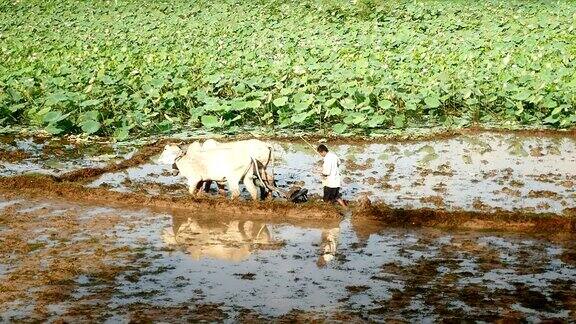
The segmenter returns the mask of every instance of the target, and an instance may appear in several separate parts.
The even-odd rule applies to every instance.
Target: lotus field
[[[298,130],[340,135],[379,135],[411,128],[462,128],[476,125],[500,128],[570,128],[576,126],[576,4],[572,1],[345,1],[335,0],[261,1],[220,0],[206,1],[133,1],[9,0],[0,2],[0,131],[22,127],[46,131],[55,135],[84,133],[124,140],[130,137],[194,129],[233,133],[254,129],[271,132]]]

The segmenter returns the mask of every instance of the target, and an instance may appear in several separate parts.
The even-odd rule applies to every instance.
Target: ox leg
[[[194,196],[200,191],[198,190],[202,187],[202,183],[201,179],[197,178],[190,178],[188,179],[189,193]]]
[[[205,193],[209,193],[210,191],[211,186],[212,182],[211,180],[207,180],[209,181],[205,181],[204,191]]]
[[[226,195],[225,185],[223,183],[219,183],[217,182],[218,193],[223,196],[225,197]]]
[[[269,185],[275,186],[273,175],[269,174],[264,167],[263,169],[262,167],[261,174],[263,179],[265,183],[269,186],[271,186]],[[270,201],[273,197],[273,191],[269,190],[264,186],[260,188],[262,200],[269,199]]]
[[[228,186],[231,193],[231,199],[234,200],[239,198],[240,196],[240,190],[239,183],[239,179],[229,179],[228,182]]]
[[[253,200],[259,200],[258,191],[255,184],[254,185],[254,180],[251,176],[247,175],[246,175],[243,180],[243,182],[251,196]]]

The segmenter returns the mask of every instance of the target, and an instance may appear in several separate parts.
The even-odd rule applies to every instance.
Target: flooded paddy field
[[[227,321],[285,319],[306,320],[328,318],[334,320],[431,320],[465,318],[481,320],[512,319],[535,321],[547,319],[576,320],[576,264],[575,243],[570,236],[543,237],[501,233],[439,230],[428,228],[388,228],[347,216],[329,221],[264,221],[235,218],[234,214],[187,211],[114,208],[40,199],[24,200],[0,197],[0,238],[3,242],[0,257],[0,308],[2,321],[31,320],[100,321],[119,322],[147,320],[175,322],[206,319]]]
[[[464,319],[485,321],[512,320],[535,322],[545,320],[576,321],[576,254],[574,221],[576,204],[576,139],[569,136],[522,136],[514,134],[477,133],[436,140],[413,142],[353,143],[326,143],[342,158],[345,181],[343,198],[356,202],[349,213],[315,202],[296,206],[281,202],[231,202],[215,197],[196,199],[189,198],[182,178],[171,176],[169,166],[156,165],[155,157],[166,141],[143,147],[4,137],[0,150],[0,321],[87,321],[128,322],[158,321],[173,322],[211,320],[230,322],[305,321],[327,319],[331,321],[429,321]],[[320,159],[305,143],[277,140],[275,172],[280,187],[301,184],[317,196],[321,186],[313,171]],[[411,219],[432,213],[483,219],[498,215],[501,226],[414,226],[414,222],[390,222],[390,218],[411,213]],[[551,224],[567,221],[568,226],[524,231],[519,223],[552,218]],[[367,199],[380,208],[376,217],[361,203]],[[513,214],[515,224],[504,218]]]
[[[523,137],[507,134],[481,133],[440,140],[406,143],[356,144],[327,144],[341,158],[343,166],[343,195],[345,199],[355,200],[360,196],[365,196],[373,201],[400,208],[438,208],[450,210],[475,210],[482,211],[505,210],[512,211],[562,213],[567,209],[576,207],[576,139],[569,137]],[[124,170],[105,174],[89,183],[90,187],[105,187],[120,191],[143,189],[155,194],[183,195],[187,193],[183,185],[186,179],[171,177],[170,166],[157,165],[152,161]],[[320,159],[312,149],[300,139],[292,142],[277,142],[275,146],[277,155],[275,171],[279,187],[288,187],[296,183],[308,189],[313,194],[321,194],[321,183],[314,170]],[[176,185],[181,185],[180,190],[174,190]]]

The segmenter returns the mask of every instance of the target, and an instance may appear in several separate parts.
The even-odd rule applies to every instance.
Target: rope
[[[266,182],[264,182],[260,175],[258,165],[256,161],[253,157],[250,157],[254,166],[257,176],[260,181],[268,190],[273,191],[268,185]]]

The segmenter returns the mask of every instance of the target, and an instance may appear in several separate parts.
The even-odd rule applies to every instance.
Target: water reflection
[[[177,247],[187,252],[193,259],[198,260],[205,258],[209,258],[236,262],[247,259],[254,251],[261,249],[279,249],[279,243],[273,239],[270,231],[267,225],[261,222],[232,220],[234,221],[219,222],[215,221],[201,222],[197,219],[180,217],[174,217],[172,228],[163,229],[162,238],[167,245]]]
[[[337,252],[338,241],[340,233],[340,227],[328,229],[322,231],[321,240],[320,256],[317,262],[318,267],[324,267],[333,260]]]
[[[274,230],[279,225],[270,225],[265,222],[248,220],[227,220],[219,221],[215,219],[209,220],[179,215],[172,217],[172,226],[164,229],[161,234],[162,240],[167,246],[184,252],[194,260],[209,259],[220,260],[232,262],[240,262],[246,260],[255,252],[266,250],[280,250],[286,242],[280,238],[281,234]],[[334,260],[338,252],[338,245],[341,233],[340,223],[332,221],[333,227],[325,227],[318,224],[321,234],[316,242],[311,242],[311,246],[318,246],[318,258],[316,263],[319,268],[325,267]],[[349,220],[342,223],[350,224]]]
[[[109,264],[120,265],[119,272],[102,293],[103,281],[93,274],[91,264],[79,268],[78,284],[72,298],[57,306],[75,312],[84,307],[90,308],[97,302],[120,313],[123,322],[130,322],[129,310],[136,304],[154,310],[165,308],[187,309],[203,303],[218,304],[231,321],[238,321],[238,312],[253,312],[265,320],[299,311],[328,316],[352,311],[364,320],[379,322],[387,321],[432,322],[444,319],[464,318],[492,322],[510,316],[520,321],[537,322],[549,319],[569,321],[574,319],[574,290],[576,286],[576,246],[572,237],[542,238],[526,235],[417,228],[388,228],[377,222],[346,217],[342,220],[317,220],[303,219],[290,223],[281,218],[265,221],[245,215],[242,219],[212,211],[185,213],[124,210],[100,206],[85,206],[21,199],[16,212],[38,219],[22,235],[0,230],[3,239],[17,236],[28,238],[28,244],[51,236],[55,232],[54,221],[46,221],[48,215],[77,216],[79,220],[73,242],[93,242],[115,252],[103,256]],[[15,268],[35,266],[27,259],[43,260],[53,268],[62,258],[83,258],[88,249],[74,249],[59,240],[57,244],[47,244],[30,253],[22,253],[17,261],[8,253],[0,265],[0,276],[8,285],[19,274]],[[18,306],[4,303],[24,320],[33,315],[36,298],[20,299]],[[41,281],[36,293],[54,289],[53,281]],[[13,204],[10,199],[0,199],[0,208]],[[32,291],[24,284],[22,291]],[[100,226],[112,220],[111,226]]]
[[[161,277],[151,277],[123,287],[123,291],[131,296],[147,291],[166,291],[162,298],[147,299],[164,304],[168,295],[174,304],[190,297],[190,291],[200,291],[202,299],[211,302],[223,302],[226,306],[248,308],[265,315],[278,316],[296,309],[330,313],[342,309],[360,309],[371,320],[395,319],[434,320],[440,314],[455,316],[499,316],[502,309],[514,309],[529,321],[552,317],[565,319],[568,315],[564,302],[550,299],[543,307],[531,302],[532,298],[546,298],[571,291],[576,284],[576,269],[562,261],[562,256],[573,245],[556,244],[535,238],[474,232],[449,232],[432,229],[401,229],[383,228],[381,223],[361,221],[351,216],[328,222],[307,220],[300,224],[287,224],[282,221],[228,220],[219,215],[210,220],[192,216],[172,216],[172,223],[162,231],[164,243],[177,248],[178,252],[152,261],[150,268],[174,268],[163,273]],[[186,289],[173,282],[186,282]]]

